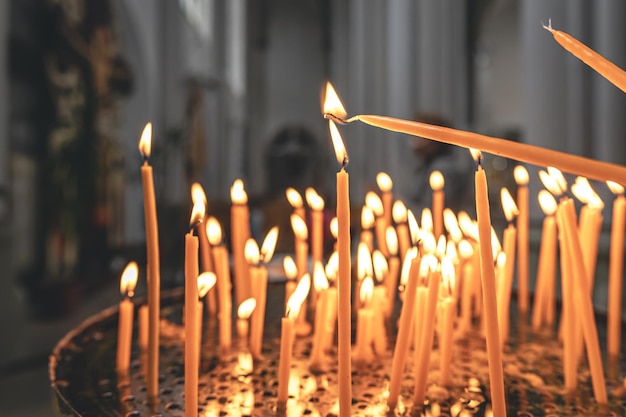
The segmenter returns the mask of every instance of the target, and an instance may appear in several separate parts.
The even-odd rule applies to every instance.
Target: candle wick
[[[543,28],[551,32],[553,32],[554,31],[551,24],[551,18],[548,19],[548,23],[547,27],[542,21],[541,23]]]
[[[347,155],[348,154],[346,154],[343,159],[342,162],[342,169],[346,169],[345,168],[348,164],[349,163],[349,159]]]
[[[148,161],[149,157],[146,154],[142,153],[143,164],[147,165],[149,163]]]
[[[336,116],[331,113],[324,113],[324,118],[327,119],[333,120],[335,122],[341,124],[346,124],[346,121]]]

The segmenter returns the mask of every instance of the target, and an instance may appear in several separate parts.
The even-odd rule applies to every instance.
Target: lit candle
[[[387,291],[388,302],[387,307],[386,316],[390,318],[393,314],[397,292],[399,274],[400,264],[400,260],[398,254],[398,237],[396,231],[393,226],[388,226],[386,233],[386,240],[389,253],[388,266],[388,272],[384,281]]]
[[[143,192],[147,254],[147,278],[149,318],[148,341],[147,395],[150,402],[156,402],[158,398],[159,337],[160,309],[160,268],[159,247],[158,228],[152,168],[148,162],[151,151],[151,143],[152,127],[151,123],[147,123],[142,133],[139,145],[139,149],[145,159],[141,169]]]
[[[457,218],[454,212],[451,209],[447,208],[443,210],[443,219],[444,225],[451,239],[455,244],[461,241],[463,237],[463,233],[460,229]]]
[[[286,277],[285,288],[284,305],[286,309],[288,299],[295,289],[297,284],[298,274],[297,266],[294,260],[291,256],[288,255],[283,258],[283,269]]]
[[[206,227],[200,227],[197,229],[200,251],[200,256],[201,272],[214,272],[214,268],[211,254],[211,250],[206,231]],[[196,182],[191,185],[191,196],[194,203],[198,200],[202,201],[205,207],[207,207],[207,202],[206,195],[202,187],[199,183]],[[215,315],[217,312],[217,306],[216,291],[210,290],[206,297],[208,310],[211,315]],[[203,222],[206,226],[206,212]]]
[[[475,174],[476,205],[480,250],[480,264],[483,300],[483,313],[484,313],[488,360],[490,388],[494,417],[506,417],[506,405],[503,374],[502,355],[500,341],[497,311],[497,306],[495,282],[495,274],[492,249],[491,228],[487,183],[485,173],[482,168],[480,152],[475,157],[478,161],[478,168]]]
[[[517,259],[518,299],[518,307],[523,316],[528,313],[529,305],[529,276],[528,272],[529,258],[529,199],[528,190],[529,174],[525,167],[521,165],[517,165],[514,169],[514,176],[517,187],[517,199],[516,204],[519,212],[517,218]]]
[[[376,182],[381,192],[381,198],[383,206],[383,215],[385,220],[386,226],[392,225],[392,215],[393,195],[392,190],[393,186],[393,182],[391,178],[387,173],[383,172],[379,172],[376,177]]]
[[[137,281],[138,273],[138,268],[136,262],[130,262],[124,270],[120,280],[120,291],[124,298],[119,305],[119,315],[116,366],[118,373],[124,373],[129,370],[131,351],[133,324],[134,305],[130,299],[133,295]]]
[[[445,387],[449,385],[451,381],[452,347],[453,343],[453,331],[456,312],[456,301],[453,295],[456,282],[456,277],[454,268],[451,259],[446,257],[442,262],[441,271],[445,295],[442,301],[441,315],[442,325],[441,336],[439,344],[440,348],[440,385]]]
[[[324,211],[325,203],[323,198],[312,188],[307,188],[305,194],[307,203],[311,209],[311,252],[313,264],[316,262],[322,262],[324,243],[323,235],[324,217]]]
[[[432,211],[428,208],[423,208],[421,214],[421,225],[420,230],[424,232],[428,232],[434,236],[433,231],[433,226],[434,228],[433,222]]]
[[[613,203],[609,261],[609,278],[607,328],[607,349],[609,357],[614,361],[619,358],[621,339],[622,304],[624,237],[624,233],[626,213],[626,200],[624,197],[624,187],[614,182],[606,182],[610,189],[616,196]]]
[[[307,273],[299,282],[294,292],[288,300],[285,317],[281,319],[281,330],[280,353],[278,373],[278,394],[277,399],[279,408],[284,410],[288,397],[288,391],[293,345],[295,332],[294,325],[295,318],[298,316],[298,311],[305,300],[308,294],[310,287],[310,278]]]
[[[213,217],[209,217],[205,227],[209,242],[213,248],[212,252],[214,259],[214,263],[217,280],[217,293],[219,312],[218,311],[219,341],[219,351],[221,355],[226,355],[230,349],[232,344],[232,302],[230,268],[229,255],[226,247],[222,241],[222,229],[218,221]]]
[[[464,239],[459,242],[458,252],[461,258],[463,266],[461,296],[461,319],[459,325],[459,329],[463,332],[467,332],[471,329],[472,319],[473,280],[474,276],[472,257],[474,253],[472,245],[469,241]]]
[[[338,297],[336,286],[328,286],[330,287],[326,290],[327,296],[326,332],[324,332],[323,341],[323,349],[326,351],[330,351],[333,345],[335,336],[335,329],[337,325],[337,321],[338,305],[337,307]],[[338,252],[334,251],[329,258],[325,269],[326,275],[329,281],[329,284],[336,282],[338,271]]]
[[[394,202],[392,209],[392,215],[394,222],[396,225],[396,232],[398,237],[399,249],[399,257],[403,259],[407,251],[410,246],[410,239],[408,225],[408,218],[407,210],[405,205],[402,201],[398,200]]]
[[[198,267],[198,252],[199,248],[198,239],[193,233],[198,226],[202,227],[201,223],[204,216],[204,204],[200,201],[195,201],[190,220],[190,230],[185,236],[185,315],[184,319],[185,337],[184,367],[185,389],[185,416],[197,416],[198,402],[199,342],[197,309],[198,297],[198,290],[197,279],[199,274]]]
[[[293,214],[299,216],[302,220],[306,220],[304,204],[301,194],[295,189],[291,187],[288,187],[285,192],[287,200],[294,210]]]
[[[236,329],[239,349],[249,348],[249,321],[250,317],[253,313],[256,307],[256,300],[253,298],[248,298],[241,303],[238,307],[237,314]]]
[[[445,183],[444,177],[440,171],[436,170],[430,174],[429,181],[430,186],[433,192],[432,195],[432,206],[433,228],[433,232],[436,238],[442,235],[443,231],[443,213],[445,202],[445,195],[443,190]]]
[[[374,353],[372,349],[373,312],[369,305],[373,294],[373,281],[371,275],[363,278],[360,290],[360,303],[361,307],[358,309],[357,316],[356,342],[354,358],[357,363],[364,364],[374,359]]]
[[[308,254],[309,250],[308,245],[308,228],[303,218],[296,214],[292,214],[290,218],[295,240],[294,239],[295,249],[295,260],[298,272],[298,282],[304,275],[308,274]],[[306,318],[307,313],[306,308],[307,307],[299,309],[299,315],[296,321],[296,327],[295,331],[298,336],[305,336],[311,334],[312,328]]]
[[[374,251],[373,236],[373,229],[375,222],[374,212],[367,205],[363,205],[361,213],[361,225],[360,242],[366,244],[370,251]]]
[[[233,260],[235,295],[235,299],[238,306],[243,300],[250,297],[250,290],[248,267],[245,258],[244,250],[247,239],[250,237],[249,215],[249,208],[247,204],[248,199],[242,179],[236,179],[230,189],[231,200],[232,204],[231,209],[231,252]]]
[[[373,191],[366,192],[365,203],[372,211],[374,213],[375,219],[376,246],[387,256],[387,251],[385,239],[385,232],[387,225],[384,215],[383,204],[381,198]]]
[[[556,263],[557,234],[556,227],[555,213],[557,209],[557,203],[551,193],[545,190],[541,190],[538,195],[539,204],[545,215],[542,227],[541,241],[538,259],[538,267],[535,288],[534,306],[532,316],[532,324],[533,330],[538,331],[543,323],[549,326],[554,325],[555,309],[555,285]]]
[[[415,300],[417,292],[417,288],[419,277],[418,275],[420,262],[417,247],[413,247],[408,250],[403,262],[403,266],[401,272],[401,283],[405,287],[404,294],[404,300],[401,311],[400,316],[396,342],[393,355],[390,381],[389,388],[389,395],[387,401],[390,411],[394,411],[397,404],[403,376],[405,361],[408,355],[408,351],[410,346],[410,338],[414,321]]]
[[[203,317],[203,307],[202,298],[204,298],[215,285],[217,280],[215,273],[211,272],[203,272],[198,276],[197,281],[198,300],[196,307],[197,318],[198,334],[198,359],[200,364],[202,354],[201,356]]]
[[[501,282],[502,286],[498,290],[499,295],[498,299],[501,303],[501,308],[498,312],[498,316],[500,325],[500,338],[502,346],[508,339],[509,333],[510,311],[510,303],[513,279],[514,275],[516,235],[516,229],[513,223],[515,217],[519,212],[515,202],[507,188],[501,187],[501,199],[503,209],[508,225],[503,234],[503,251],[506,257],[506,261]]]
[[[626,92],[626,74],[623,70],[613,63],[572,36],[562,31],[553,29],[550,22],[548,26],[544,26],[545,29],[552,33],[553,37],[561,46],[600,74],[623,91]]]
[[[324,332],[327,331],[328,299],[328,282],[323,265],[319,262],[315,262],[314,267],[313,282],[315,291],[319,294],[316,303],[315,312],[314,333],[310,358],[311,367],[314,369],[320,369],[324,358]]]
[[[336,126],[333,122],[329,120],[329,128],[337,159],[341,165],[341,169],[337,174],[337,202],[338,236],[337,243],[339,255],[338,264],[338,371],[339,397],[339,415],[344,417],[351,415],[352,393],[351,362],[351,304],[350,300],[351,280],[351,264],[349,179],[348,173],[344,169],[349,160],[342,139]],[[335,107],[337,103],[328,102],[329,97],[327,94],[325,109]]]

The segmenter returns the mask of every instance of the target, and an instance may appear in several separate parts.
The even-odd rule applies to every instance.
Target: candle
[[[485,323],[490,386],[493,414],[497,417],[506,417],[506,405],[503,376],[502,356],[499,333],[495,281],[495,275],[492,250],[491,227],[487,183],[485,174],[480,162],[480,153],[477,158],[479,163],[475,176],[476,207],[478,226],[480,250],[480,264],[483,300],[483,308]]]
[[[290,297],[287,303],[286,313],[281,322],[281,330],[280,353],[278,376],[278,407],[284,410],[288,397],[288,392],[292,354],[293,344],[295,331],[294,326],[295,319],[298,315],[298,311],[301,307],[302,303],[306,300],[310,287],[310,278],[307,273],[299,282],[294,292]]]
[[[227,354],[231,347],[232,343],[232,302],[230,268],[229,258],[226,246],[222,243],[222,229],[218,221],[213,217],[209,217],[205,227],[208,240],[213,248],[212,252],[214,259],[214,263],[217,280],[217,294],[219,311],[218,316],[219,351],[221,355]]]
[[[334,240],[333,248],[333,252],[338,250],[337,246],[338,246],[337,242],[338,232],[338,221],[336,216],[331,219],[329,226],[330,233]]]
[[[124,298],[119,305],[119,312],[118,335],[117,345],[116,368],[119,373],[123,373],[128,372],[130,362],[132,338],[134,305],[130,299],[133,295],[137,281],[138,269],[136,262],[130,262],[124,270],[120,280],[120,291]]]
[[[441,271],[445,295],[442,301],[441,315],[442,325],[439,344],[440,348],[440,385],[445,387],[449,385],[451,381],[452,347],[453,343],[453,331],[456,312],[456,301],[453,295],[456,283],[456,277],[454,268],[452,263],[452,259],[445,257],[442,262]]]
[[[249,223],[249,208],[247,204],[247,194],[242,180],[238,179],[233,182],[230,191],[232,204],[231,209],[231,250],[233,261],[234,275],[235,297],[238,306],[243,300],[250,297],[248,265],[245,259],[244,249],[247,240],[250,236]]]
[[[528,314],[529,304],[529,276],[528,272],[529,258],[529,201],[528,190],[529,174],[525,167],[521,165],[517,165],[514,169],[514,176],[517,187],[517,207],[519,212],[517,216],[517,259],[518,299],[518,306],[519,312],[523,315]]]
[[[256,300],[253,298],[249,298],[245,300],[238,306],[237,315],[236,329],[238,341],[238,345],[240,349],[247,348],[249,347],[249,341],[248,343],[249,333],[249,318],[253,313],[256,307]]]
[[[472,321],[473,278],[474,278],[473,264],[472,260],[474,253],[472,245],[469,241],[464,239],[459,242],[458,252],[461,258],[463,267],[462,279],[461,308],[461,318],[459,327],[462,332],[467,332],[471,329]]]
[[[432,195],[432,207],[433,227],[433,231],[436,238],[442,235],[443,231],[443,213],[445,201],[445,195],[443,190],[445,183],[444,177],[440,171],[436,170],[430,173],[429,182],[430,186],[433,192]]]
[[[457,218],[454,212],[451,209],[447,208],[443,210],[443,220],[445,228],[453,242],[457,243],[461,241],[463,237],[463,234],[459,226]]]
[[[295,238],[295,260],[298,272],[298,282],[305,275],[308,273],[308,229],[303,218],[296,214],[292,214],[290,219]],[[306,319],[306,308],[301,308],[299,311],[299,315],[296,321],[296,334],[300,336],[305,336],[311,333],[312,328]]]
[[[350,220],[349,177],[344,168],[348,162],[348,157],[341,137],[337,128],[333,122],[329,120],[329,127],[337,159],[341,165],[341,169],[337,174],[337,202],[338,236],[337,243],[339,255],[338,264],[338,371],[339,397],[339,415],[344,417],[351,415],[352,392],[351,365],[351,308],[350,295],[351,285]]]
[[[401,282],[405,288],[404,295],[404,300],[400,314],[399,325],[396,342],[393,353],[391,373],[387,403],[391,411],[395,409],[400,391],[405,362],[410,344],[411,331],[414,321],[414,312],[418,281],[418,273],[420,261],[417,248],[413,247],[408,250],[403,262],[403,266],[401,272]]]
[[[398,200],[394,202],[392,209],[392,215],[394,222],[396,225],[396,232],[398,237],[399,249],[399,257],[403,259],[407,251],[410,246],[410,239],[408,225],[408,218],[407,210],[405,205],[402,201]]]
[[[513,223],[515,217],[519,211],[510,193],[506,187],[501,187],[501,194],[502,206],[508,225],[503,234],[503,251],[506,256],[506,261],[501,282],[502,286],[499,290],[499,295],[498,299],[501,303],[501,308],[498,312],[498,316],[500,325],[500,338],[502,346],[508,340],[510,316],[510,301],[514,272],[516,235],[517,231]]]
[[[393,183],[391,177],[387,173],[383,172],[379,172],[376,177],[376,182],[381,192],[381,197],[383,208],[383,215],[385,220],[386,226],[392,225],[392,214],[393,196],[392,191]]]
[[[432,211],[428,208],[423,208],[421,214],[421,225],[420,230],[424,232],[427,232],[433,235],[434,238],[433,230],[434,225],[433,222]]]
[[[307,219],[306,218],[304,204],[301,194],[295,189],[290,187],[285,190],[287,200],[294,210],[293,214],[299,216],[303,220]]]
[[[297,284],[298,274],[297,266],[294,260],[291,256],[288,255],[283,258],[283,269],[286,277],[285,288],[284,304],[286,309],[288,299],[295,289]]]
[[[328,280],[326,276],[324,268],[321,262],[315,262],[314,267],[313,282],[315,291],[319,294],[316,303],[315,312],[314,333],[310,358],[311,367],[314,369],[321,369],[322,362],[324,357],[324,334],[327,330],[328,300]]]
[[[393,226],[388,226],[386,233],[386,240],[389,253],[388,266],[388,271],[384,283],[386,285],[388,300],[386,316],[390,318],[393,314],[398,284],[400,261],[398,254],[398,237],[396,231]]]
[[[314,189],[309,187],[305,192],[307,203],[311,209],[311,252],[313,264],[316,262],[322,262],[324,245],[324,240],[323,236],[324,228],[324,210],[325,204],[324,200]]]
[[[337,325],[337,315],[338,311],[337,309],[338,295],[336,286],[330,286],[327,290],[327,302],[326,327],[326,331],[324,332],[323,343],[323,349],[328,352],[333,346],[335,334],[335,329]],[[338,252],[334,251],[329,258],[325,268],[326,276],[330,282],[336,282],[338,271]]]
[[[613,204],[610,245],[609,264],[609,279],[607,325],[607,351],[610,358],[615,361],[619,358],[621,339],[622,304],[624,237],[624,233],[626,214],[626,200],[624,197],[624,187],[616,183],[608,181],[607,184],[612,192],[616,195]]]
[[[366,244],[370,251],[374,250],[373,238],[373,234],[372,230],[375,223],[375,219],[374,214],[371,208],[366,205],[363,205],[361,213],[361,225],[360,242]]]
[[[210,247],[206,230],[206,227],[198,227],[198,236],[200,251],[200,256],[201,272],[213,272],[214,270]],[[196,182],[191,185],[191,196],[194,203],[199,200],[203,202],[206,209],[207,203],[206,195],[202,187],[199,183]],[[206,297],[208,309],[209,313],[213,315],[217,313],[217,301],[215,291],[210,290]],[[205,217],[202,222],[206,224],[207,217],[205,212]]]
[[[374,214],[375,218],[375,222],[376,246],[387,256],[387,251],[385,239],[385,232],[387,225],[384,215],[382,199],[374,192],[370,191],[366,193],[365,200],[366,206],[370,208]]]
[[[196,307],[198,334],[198,359],[200,364],[201,356],[203,317],[203,309],[202,298],[204,298],[215,285],[217,280],[215,273],[211,272],[202,272],[197,279],[197,289],[198,299]]]
[[[374,353],[372,349],[372,340],[373,314],[369,304],[372,298],[373,292],[373,281],[371,275],[362,279],[362,284],[360,288],[360,303],[361,307],[358,309],[357,316],[356,342],[354,358],[357,363],[364,364],[374,359]]]
[[[151,143],[152,127],[151,123],[147,123],[142,133],[139,145],[139,149],[145,159],[141,168],[146,236],[147,256],[147,277],[149,317],[148,340],[147,396],[150,402],[156,402],[158,395],[159,338],[160,308],[160,266],[159,249],[158,228],[152,168],[148,162],[151,151]]]
[[[185,314],[184,318],[185,338],[184,366],[185,390],[185,416],[193,416],[197,415],[198,403],[198,391],[199,355],[198,351],[199,345],[199,339],[197,317],[198,288],[197,284],[198,272],[198,252],[199,248],[198,239],[193,233],[204,217],[204,205],[200,200],[194,203],[191,216],[190,225],[190,230],[185,236]]]
[[[552,33],[553,37],[561,46],[600,74],[623,91],[626,92],[626,73],[616,65],[572,36],[562,31],[553,29],[550,21],[548,26],[544,26],[545,29]]]
[[[142,353],[146,351],[148,347],[149,317],[149,310],[147,305],[143,305],[138,309],[139,329],[139,345]]]
[[[557,242],[556,221],[554,215],[557,209],[557,203],[551,193],[545,190],[541,190],[538,195],[539,205],[546,216],[543,222],[540,247],[539,253],[534,305],[532,319],[532,324],[533,330],[538,331],[543,322],[550,327],[554,324],[555,310],[555,285],[556,263],[556,252]]]

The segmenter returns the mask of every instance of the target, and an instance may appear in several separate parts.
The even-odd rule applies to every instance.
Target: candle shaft
[[[607,349],[608,353],[611,358],[618,358],[620,353],[621,335],[622,302],[623,276],[624,240],[624,234],[626,215],[626,200],[622,194],[616,198],[613,205],[609,267],[608,315],[607,318]]]
[[[529,261],[529,230],[528,187],[525,185],[519,185],[517,191],[517,204],[519,211],[517,218],[517,255],[518,259],[517,263],[518,295],[518,309],[521,314],[520,317],[526,315],[529,309],[529,275],[528,271]]]
[[[139,328],[139,345],[141,350],[143,351],[147,350],[148,346],[148,336],[149,326],[148,322],[149,318],[148,313],[149,315],[148,306],[143,304],[138,310]]]
[[[236,306],[240,305],[243,301],[251,296],[249,278],[248,265],[245,259],[245,255],[244,250],[246,241],[250,237],[249,226],[249,207],[245,204],[233,204],[231,208],[231,250],[234,264],[233,269]]]
[[[250,352],[255,359],[262,358],[262,348],[265,316],[267,292],[267,284],[268,276],[266,267],[262,265],[260,266],[250,266],[249,271],[251,280],[254,287],[254,296],[256,299],[256,307],[251,317],[250,340]]]
[[[444,232],[443,227],[443,213],[445,201],[445,195],[443,189],[439,190],[434,190],[432,194],[432,207],[433,227],[433,231],[434,237],[438,239]]]
[[[198,227],[198,236],[200,251],[201,272],[216,272],[211,254],[211,250],[208,239],[205,227]],[[215,315],[217,311],[217,300],[215,288],[211,288],[205,296],[207,303],[208,310],[211,315]]]
[[[218,318],[219,322],[219,349],[220,353],[225,354],[231,348],[232,342],[232,298],[231,291],[230,268],[227,249],[224,245],[220,245],[213,248],[214,261],[216,272],[217,282],[216,282],[218,298],[219,312]]]
[[[319,294],[316,304],[315,312],[314,333],[310,359],[312,368],[320,368],[324,356],[324,334],[327,330],[326,330],[328,310],[328,289],[322,289]]]
[[[284,316],[281,321],[281,331],[280,356],[278,374],[278,401],[279,407],[284,407],[288,398],[288,389],[292,355],[294,335],[294,320]]]
[[[323,248],[324,242],[323,240],[324,212],[320,210],[312,210],[311,215],[311,253],[314,266],[316,262],[322,262],[323,258]]]
[[[120,302],[119,309],[118,337],[117,352],[117,362],[116,360],[117,371],[121,373],[128,371],[130,363],[131,346],[132,342],[133,318],[133,302],[126,298]]]
[[[503,250],[506,255],[506,262],[504,268],[502,280],[500,282],[501,288],[499,300],[501,303],[501,308],[498,313],[500,328],[501,345],[503,346],[508,339],[510,324],[510,304],[513,280],[515,260],[516,228],[511,224],[504,230],[503,243]]]
[[[440,384],[445,387],[449,385],[451,381],[452,348],[452,340],[455,314],[456,310],[456,301],[451,297],[446,297],[443,302],[443,306],[442,310],[443,314],[442,320],[443,322],[440,343],[440,367],[441,371]]]
[[[199,365],[198,360],[199,356],[198,349],[199,345],[197,305],[198,301],[198,287],[197,283],[198,273],[198,239],[191,233],[185,234],[185,349],[184,357],[185,397],[185,416],[188,417],[196,416],[198,408],[198,381]]]

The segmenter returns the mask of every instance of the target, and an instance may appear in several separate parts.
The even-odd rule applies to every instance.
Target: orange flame
[[[391,178],[387,173],[383,172],[379,172],[376,177],[376,182],[379,188],[382,192],[387,192],[391,191],[393,186],[393,182]]]
[[[273,256],[276,247],[279,231],[278,226],[273,226],[267,234],[262,244],[260,251],[261,259],[263,263],[268,264],[271,260]]]
[[[565,178],[560,170],[554,167],[547,167],[547,171],[550,176],[554,179],[556,183],[559,187],[561,191],[561,195],[567,191],[567,182]]]
[[[247,204],[248,199],[247,194],[245,190],[243,181],[240,179],[236,179],[230,189],[230,193],[231,199],[232,204],[238,204],[242,205]]]
[[[313,276],[313,283],[315,291],[318,292],[325,290],[329,287],[328,279],[327,279],[324,267],[321,262],[317,261],[319,262],[315,262]]]
[[[430,174],[429,178],[429,182],[430,186],[433,191],[439,191],[443,189],[445,185],[445,181],[443,175],[440,171],[436,170],[435,170]]]
[[[348,162],[348,156],[341,136],[335,124],[332,120],[329,120],[329,126],[331,138],[335,152],[336,158],[339,163],[344,167]]]
[[[126,295],[131,298],[134,294],[134,290],[136,286],[138,278],[138,266],[136,262],[132,261],[128,263],[123,272],[120,281],[120,291],[122,295]]]
[[[362,282],[360,287],[359,298],[363,307],[368,305],[372,298],[374,285],[373,280],[371,276],[367,276]]]
[[[372,255],[368,247],[364,242],[359,242],[357,250],[357,279],[361,280],[368,276],[373,276]]]
[[[501,200],[504,213],[506,218],[509,223],[519,214],[518,208],[514,200],[509,191],[506,187],[501,187]]]
[[[372,255],[372,261],[374,270],[374,274],[377,282],[381,283],[387,275],[389,270],[388,264],[387,260],[383,254],[380,250],[376,249]]]
[[[418,253],[417,247],[413,246],[408,249],[405,255],[402,266],[401,270],[400,281],[400,285],[406,286],[410,273],[411,267],[413,260],[417,257]]]
[[[464,239],[459,242],[458,246],[458,250],[459,254],[462,259],[466,260],[472,257],[474,252],[472,245],[469,241],[468,241]]]
[[[529,174],[526,168],[522,165],[517,165],[514,169],[514,177],[517,185],[527,185],[529,181]]]
[[[243,319],[245,320],[249,318],[254,311],[256,307],[256,299],[252,298],[248,298],[241,303],[238,308],[237,316],[239,319]]]
[[[453,262],[451,258],[443,257],[441,264],[441,272],[442,280],[444,285],[448,290],[448,295],[452,295],[455,285],[455,267]]]
[[[312,187],[308,187],[305,192],[305,196],[307,203],[312,210],[316,211],[320,211],[324,210],[325,204],[324,200]]]
[[[444,224],[446,229],[450,235],[451,239],[455,242],[461,241],[462,237],[462,233],[459,227],[458,221],[456,216],[452,210],[446,207],[443,212]]]
[[[588,205],[593,208],[601,209],[604,207],[604,203],[598,195],[593,189],[590,184],[587,178],[578,176],[575,181],[571,188],[572,192],[578,200],[579,200],[583,203]]]
[[[303,206],[303,200],[301,194],[295,189],[291,187],[290,187],[286,189],[286,197],[290,205],[294,208],[299,208]]]
[[[554,177],[553,177],[544,170],[539,170],[539,177],[544,187],[551,193],[556,196],[560,196],[563,192]]]
[[[306,224],[304,220],[299,216],[293,213],[290,218],[293,231],[295,235],[298,239],[304,240],[308,239],[308,229]]]
[[[198,293],[198,298],[202,298],[215,286],[216,282],[216,277],[215,273],[211,272],[204,272],[199,275],[197,279]]]
[[[331,83],[327,82],[324,96],[323,105],[323,114],[330,114],[339,118],[343,119],[347,117],[347,113],[339,97]]]
[[[370,208],[376,216],[382,216],[384,209],[383,204],[381,199],[376,193],[372,191],[367,191],[365,198],[365,202],[366,206]]]
[[[338,236],[338,221],[337,217],[333,217],[330,222],[329,228],[332,236],[333,236],[336,240]]]
[[[422,211],[421,216],[421,230],[426,231],[432,232],[433,230],[433,222],[432,213],[430,209],[425,207]]]
[[[287,302],[286,311],[286,316],[293,319],[298,316],[302,304],[306,299],[308,295],[310,289],[311,283],[310,275],[308,274],[303,275],[298,284],[296,288],[289,298]]]
[[[621,185],[613,181],[608,180],[606,183],[611,192],[616,195],[620,195],[624,193],[624,187]]]
[[[475,161],[480,161],[482,158],[482,153],[480,150],[473,148],[469,148],[469,151],[472,157]]]
[[[408,209],[407,214],[407,221],[411,238],[411,242],[416,245],[420,238],[420,230],[416,219],[412,211]]]
[[[197,202],[194,202],[189,224],[190,228],[193,227],[199,223],[204,219],[205,213],[205,207],[204,202],[200,201],[195,201]]]
[[[326,275],[329,280],[333,281],[336,279],[338,272],[338,260],[339,256],[338,251],[333,251],[328,260],[326,265],[325,270]]]
[[[216,218],[211,216],[207,219],[206,226],[205,226],[208,239],[209,243],[214,246],[219,245],[222,241],[222,230],[220,224]]]
[[[556,212],[557,208],[557,203],[554,197],[551,193],[546,190],[540,190],[538,194],[538,198],[539,204],[541,208],[545,215],[552,215]]]
[[[385,235],[385,239],[388,251],[391,256],[397,256],[398,252],[398,239],[396,229],[392,226],[388,226]]]
[[[371,208],[366,205],[362,207],[361,214],[361,227],[365,230],[373,228],[375,223],[375,218],[374,213]]]
[[[207,200],[205,192],[201,184],[197,182],[194,182],[191,186],[191,195],[192,201],[194,204],[197,200],[203,202],[203,204],[207,205]]]
[[[253,238],[249,238],[245,244],[244,251],[244,255],[247,262],[251,265],[257,265],[260,261],[260,253],[258,245]]]
[[[139,143],[139,150],[144,157],[145,158],[149,158],[151,153],[151,145],[152,129],[152,125],[149,121],[145,126],[142,132]]]
[[[393,221],[397,224],[405,223],[407,220],[407,209],[405,205],[401,200],[396,200],[398,201],[395,201],[392,207],[392,213]]]
[[[283,267],[285,274],[287,278],[293,280],[297,278],[298,271],[297,268],[296,264],[293,258],[292,257],[287,255],[283,259]]]

